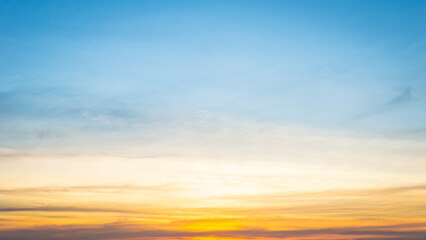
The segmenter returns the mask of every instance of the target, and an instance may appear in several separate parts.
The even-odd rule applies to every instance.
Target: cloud
[[[412,94],[411,88],[408,87],[400,94],[396,97],[390,100],[379,107],[373,110],[359,115],[351,118],[345,121],[345,123],[353,122],[361,120],[377,114],[389,111],[402,105],[412,100],[413,99]]]
[[[240,238],[247,239],[257,239],[266,238],[270,239],[305,238],[307,237],[314,238],[328,237],[333,236],[346,239],[349,237],[354,238],[365,239],[369,237],[372,239],[405,239],[418,240],[423,239],[426,234],[426,230],[420,228],[426,227],[426,223],[417,223],[410,225],[396,225],[378,226],[356,227],[305,229],[299,230],[283,230],[273,231],[262,229],[251,229],[220,231],[191,231],[169,230],[156,229],[141,225],[132,225],[116,223],[101,225],[79,225],[57,226],[50,226],[22,229],[18,229],[0,230],[0,240],[23,240],[27,239],[36,240],[75,240],[79,239],[92,240],[121,239],[178,239],[194,237]]]
[[[46,151],[31,151],[26,149],[12,148],[0,148],[0,161],[13,161],[35,159],[41,160],[42,159],[57,159],[66,160],[79,157],[106,158],[110,159],[113,158],[119,161],[132,160],[136,161],[139,160],[153,159],[172,158],[179,157],[183,157],[186,155],[172,153],[168,154],[143,154],[145,155],[137,154],[107,154],[102,152],[100,153],[85,153],[61,152],[45,150]]]
[[[400,95],[386,103],[386,104],[381,107],[384,108],[390,108],[395,107],[399,105],[407,102],[411,100],[412,98],[411,88],[406,88]]]
[[[361,216],[368,218],[392,218],[417,217],[421,218],[425,215],[426,187],[423,183],[418,185],[376,188],[344,189],[334,189],[322,191],[302,192],[287,192],[268,194],[239,195],[220,197],[223,199],[239,202],[241,205],[250,207],[241,208],[227,209],[222,211],[229,214],[233,214],[253,216],[276,216],[282,214],[289,214],[298,216],[313,217],[340,217],[353,219],[357,219]]]
[[[159,191],[172,190],[177,188],[171,184],[166,184],[155,186],[150,186],[136,185],[126,184],[124,185],[99,185],[77,186],[55,187],[41,187],[21,188],[17,188],[5,189],[7,188],[0,189],[0,194],[13,194],[42,193],[76,192],[97,193],[119,193],[129,191]]]
[[[133,211],[124,210],[120,209],[104,208],[95,208],[77,207],[73,207],[69,206],[61,207],[45,206],[47,207],[20,207],[4,208],[0,208],[0,212],[106,212],[127,213],[132,213]]]
[[[360,216],[371,217],[375,216],[388,217],[420,217],[425,213],[424,202],[426,198],[426,185],[413,185],[382,188],[352,189],[337,189],[322,191],[284,193],[223,196],[212,197],[211,200],[228,201],[241,204],[241,207],[220,206],[205,208],[186,208],[185,212],[201,216],[205,214],[218,213],[229,215],[246,215],[250,216],[275,215],[282,213],[306,216],[318,216],[349,217],[356,218]],[[178,196],[184,190],[179,183],[147,186],[143,185],[105,185],[59,186],[53,186],[22,188],[0,188],[0,196],[11,199],[8,206],[3,205],[0,212],[33,212],[37,211],[54,212],[69,211],[80,212],[118,212],[143,213],[147,210],[138,204],[134,205],[135,209],[128,209],[125,204],[119,204],[114,207],[108,208],[79,207],[59,206],[48,204],[42,207],[31,205],[14,205],[13,200],[19,197],[46,196],[77,196],[83,200],[79,194],[83,193],[92,195],[103,194],[113,197],[119,197],[128,194],[135,196],[143,196],[148,195],[160,201],[166,196]],[[182,209],[170,203],[166,213],[162,207],[151,213],[159,216],[176,214]]]
[[[389,195],[393,195],[393,197],[409,193],[412,193],[420,195],[426,195],[426,184],[417,184],[419,185],[403,186],[388,187],[374,188],[365,188],[343,189],[333,189],[321,191],[301,192],[280,193],[266,194],[245,195],[241,195],[227,196],[223,198],[230,199],[244,199],[247,201],[268,201],[273,202],[287,200],[291,199],[314,198],[319,199],[322,197],[326,197],[330,199],[334,197],[344,197],[346,198],[355,197],[359,200],[359,197],[389,197]]]

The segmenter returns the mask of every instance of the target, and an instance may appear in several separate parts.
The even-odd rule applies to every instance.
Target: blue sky
[[[425,80],[426,70],[426,5],[423,1],[171,1],[0,1],[0,80],[0,117],[3,123],[2,142],[19,144],[24,136],[45,136],[59,131],[90,130],[95,132],[106,132],[124,128],[129,130],[137,124],[143,123],[145,128],[177,128],[189,120],[196,121],[216,122],[225,116],[238,121],[250,121],[333,131],[386,136],[423,137],[426,129],[426,84]]]

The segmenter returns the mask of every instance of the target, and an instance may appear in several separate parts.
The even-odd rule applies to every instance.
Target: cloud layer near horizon
[[[260,229],[232,230],[233,231],[186,231],[172,230],[150,229],[145,226],[135,226],[117,223],[112,224],[98,225],[76,225],[57,227],[47,227],[12,230],[0,230],[1,234],[0,239],[9,240],[21,239],[46,240],[56,239],[57,240],[74,240],[79,239],[94,240],[117,239],[185,239],[202,237],[228,239],[228,238],[247,239],[304,239],[308,238],[323,239],[351,239],[355,240],[380,239],[397,239],[418,240],[423,239],[426,233],[425,224],[421,223],[398,225],[375,226],[353,227],[330,228],[316,229],[291,230],[271,231]]]

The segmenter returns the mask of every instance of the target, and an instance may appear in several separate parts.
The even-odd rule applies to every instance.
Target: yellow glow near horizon
[[[239,154],[225,146],[227,142],[242,138],[234,144],[238,149],[248,139],[239,133],[234,136],[228,132],[225,136],[214,134],[209,137],[222,139],[223,144],[207,146],[201,141],[180,143],[182,150],[191,146],[196,150],[187,153],[157,157],[147,155],[123,156],[111,154],[62,154],[49,152],[27,153],[10,153],[17,161],[3,161],[0,195],[2,204],[7,207],[3,209],[1,215],[2,229],[42,228],[47,226],[64,227],[73,229],[90,228],[94,231],[110,225],[117,231],[135,232],[147,229],[160,230],[187,239],[216,239],[215,234],[221,239],[245,239],[237,236],[241,231],[262,229],[257,235],[274,239],[267,231],[302,231],[306,229],[355,228],[388,226],[426,222],[424,203],[426,196],[425,188],[420,183],[426,180],[424,175],[396,170],[393,165],[404,161],[406,154],[392,156],[381,171],[367,169],[364,165],[375,158],[379,167],[381,159],[388,158],[395,146],[410,151],[424,145],[383,139],[366,141],[361,139],[315,133],[297,134],[289,132],[282,137],[283,130],[263,133],[249,141],[260,141],[281,140],[286,146],[296,142],[298,147],[281,150],[282,144],[269,144],[254,152]],[[314,239],[332,239],[337,236],[321,234]],[[321,159],[321,165],[316,165],[316,158]],[[335,160],[342,157],[341,162],[337,165]],[[296,236],[288,239],[304,239]],[[224,154],[219,157],[216,152]]]

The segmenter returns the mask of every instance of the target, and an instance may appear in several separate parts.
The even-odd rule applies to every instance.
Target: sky
[[[290,239],[295,240],[332,239],[366,240],[371,239],[424,239],[426,235],[426,43],[426,1],[303,1],[127,1],[58,1],[0,0],[0,240],[77,240],[163,240],[167,239],[196,240]]]

